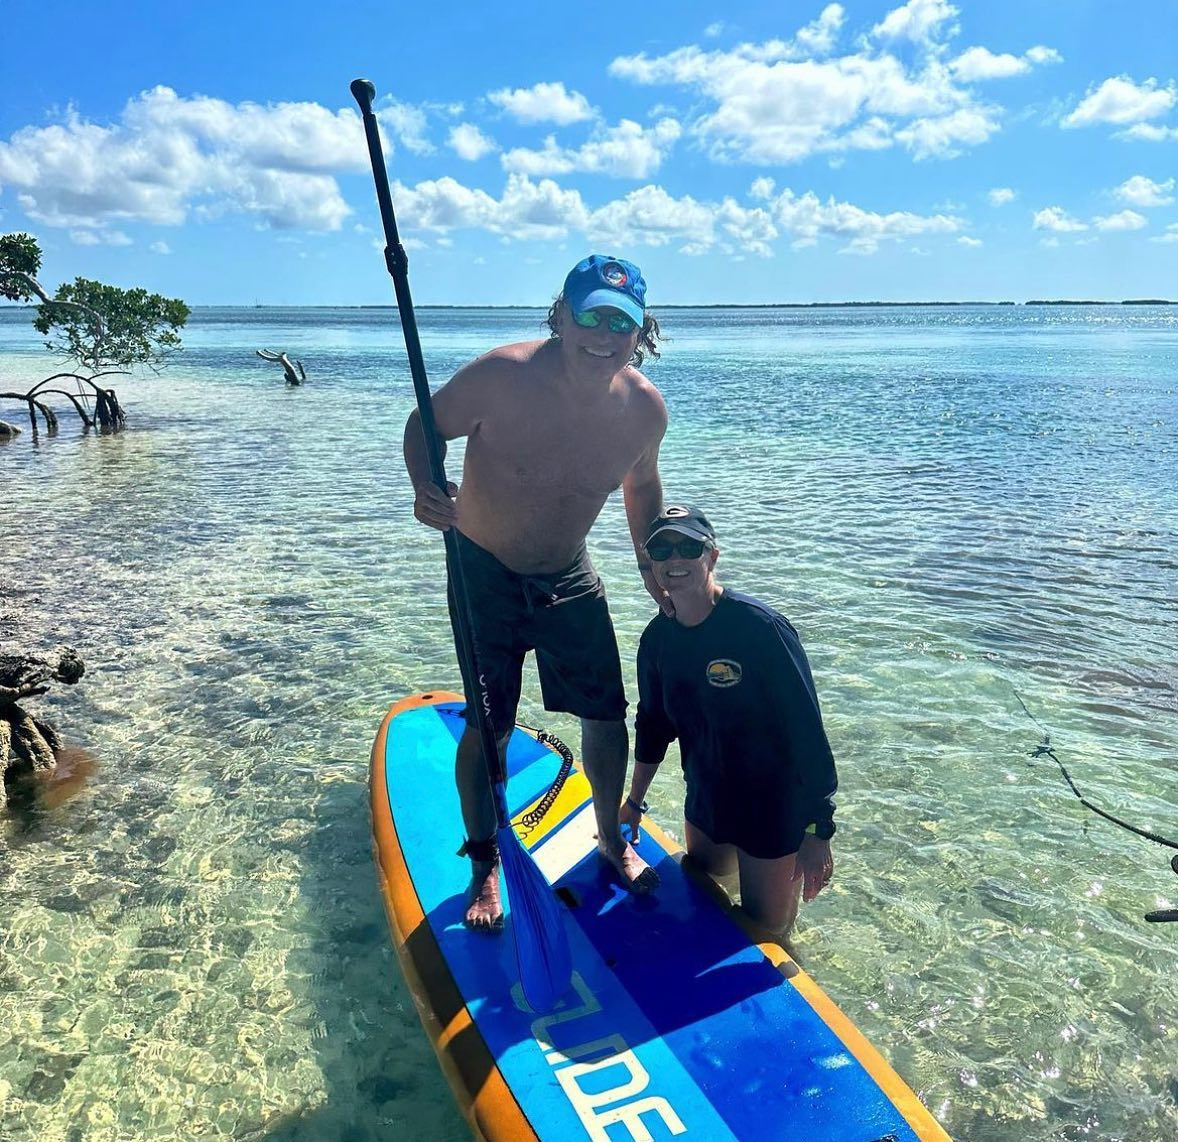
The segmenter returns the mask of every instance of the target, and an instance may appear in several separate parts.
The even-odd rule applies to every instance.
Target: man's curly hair
[[[629,363],[639,368],[647,355],[656,360],[660,357],[656,342],[669,339],[661,334],[658,320],[651,312],[646,311],[635,349]],[[558,325],[558,316],[564,303],[563,292],[556,297],[549,310],[544,323],[549,330],[550,338],[559,338]]]

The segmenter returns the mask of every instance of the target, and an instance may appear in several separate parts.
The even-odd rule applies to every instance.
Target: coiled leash
[[[571,750],[555,735],[520,724],[522,728],[529,731],[535,735],[537,741],[552,748],[562,759],[558,772],[552,783],[534,807],[517,819],[523,827],[521,839],[526,839],[538,825],[555,801],[571,772],[573,764],[573,756]]]

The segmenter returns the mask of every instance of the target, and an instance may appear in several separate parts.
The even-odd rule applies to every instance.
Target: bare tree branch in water
[[[269,361],[275,361],[282,364],[284,371],[284,377],[288,385],[296,386],[306,382],[306,373],[301,360],[297,360],[292,364],[288,354],[284,352],[279,353],[269,350],[258,349],[255,354],[260,358]]]

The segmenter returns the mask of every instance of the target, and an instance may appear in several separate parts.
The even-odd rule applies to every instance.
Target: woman
[[[685,829],[688,856],[712,875],[722,877],[738,872],[743,910],[782,941],[796,918],[800,895],[811,901],[832,877],[833,800],[837,777],[809,666],[796,631],[785,618],[759,600],[721,587],[713,573],[719,555],[713,528],[702,512],[690,506],[669,506],[650,524],[644,548],[657,584],[667,595],[675,614],[659,613],[644,630],[638,653],[639,704],[637,713],[634,776],[619,817],[637,839],[646,793],[670,742],[678,738],[686,782]]]

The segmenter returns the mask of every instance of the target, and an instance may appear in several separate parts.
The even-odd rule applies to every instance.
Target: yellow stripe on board
[[[582,771],[574,768],[556,798],[543,817],[534,827],[530,828],[522,823],[522,818],[537,805],[541,798],[535,800],[512,819],[513,829],[529,849],[533,848],[550,833],[562,824],[592,796],[590,784]]]

